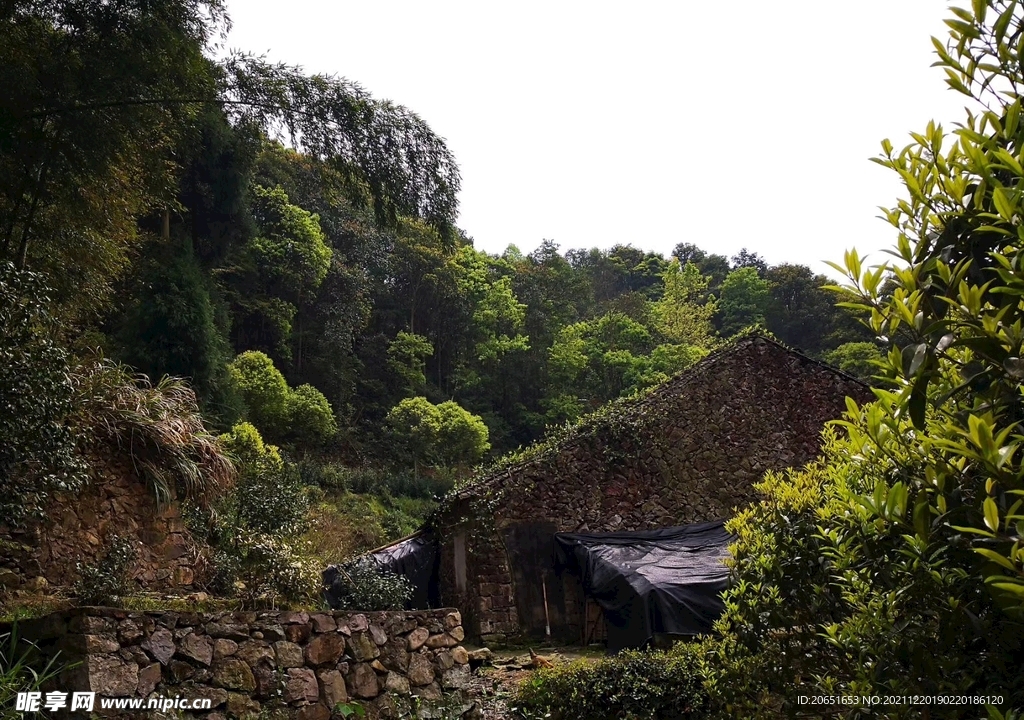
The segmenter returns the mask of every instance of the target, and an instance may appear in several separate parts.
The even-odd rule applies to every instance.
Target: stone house
[[[601,610],[587,601],[577,578],[553,572],[552,537],[555,532],[595,532],[644,530],[725,518],[754,498],[753,486],[768,471],[804,465],[819,454],[823,426],[843,413],[847,395],[862,403],[873,398],[869,388],[856,379],[764,337],[748,336],[711,355],[640,398],[619,401],[583,421],[577,427],[506,462],[451,497],[437,512],[431,523],[440,540],[440,584],[443,604],[462,609],[467,634],[491,642],[513,634],[543,635],[548,625],[554,638],[569,642],[588,642],[601,636]]]

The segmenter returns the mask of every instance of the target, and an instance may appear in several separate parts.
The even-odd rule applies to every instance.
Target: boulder
[[[304,665],[304,660],[302,648],[297,644],[287,641],[278,641],[273,644],[276,660],[277,667],[282,668],[287,668],[300,667]]]
[[[339,703],[347,702],[348,698],[348,694],[343,675],[338,670],[320,670],[317,674],[320,685],[320,696],[322,701],[328,708],[333,708]]]
[[[312,703],[317,701],[319,694],[319,687],[314,671],[308,668],[295,667],[288,670],[284,688],[283,699],[288,703]]]
[[[167,628],[159,628],[152,633],[148,638],[141,643],[141,647],[151,654],[158,661],[165,666],[169,663],[175,652],[175,647],[172,634]]]
[[[212,681],[215,686],[252,693],[255,689],[256,683],[252,671],[244,661],[234,656],[221,659],[214,664]]]
[[[371,660],[379,657],[380,651],[377,645],[366,632],[354,632],[348,642],[348,646],[352,655],[356,660],[365,661]]]
[[[239,647],[238,643],[232,640],[223,638],[218,638],[213,645],[213,659],[219,659],[233,655],[238,651]],[[256,664],[251,662],[249,664]]]
[[[367,699],[376,697],[379,693],[380,688],[377,675],[368,663],[357,663],[353,668],[347,679],[347,682],[350,694],[358,698]]]
[[[410,633],[407,639],[409,652],[414,652],[424,645],[430,635],[429,631],[423,627],[418,627]]]
[[[420,653],[416,653],[411,656],[409,667],[407,674],[410,684],[414,686],[423,686],[432,682],[435,677],[434,670],[426,654]]]
[[[338,661],[344,652],[345,646],[344,636],[337,633],[329,633],[315,636],[306,647],[304,653],[307,663],[314,666],[332,665]]]
[[[195,633],[190,633],[181,640],[178,647],[178,654],[194,660],[204,666],[209,666],[213,660],[214,650],[213,644],[209,638]],[[225,642],[223,639],[219,642]]]

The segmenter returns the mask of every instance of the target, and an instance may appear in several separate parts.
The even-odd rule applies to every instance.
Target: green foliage
[[[865,381],[870,381],[872,376],[879,371],[879,363],[882,359],[882,354],[874,343],[866,342],[854,342],[841,345],[823,356],[823,361]]]
[[[240,403],[226,369],[230,353],[226,337],[218,325],[209,278],[188,247],[184,251],[179,247],[166,248],[154,243],[147,246],[147,259],[139,270],[123,315],[117,319],[118,357],[142,373],[154,378],[169,375],[188,379],[202,401],[205,412],[229,424],[238,416]]]
[[[767,281],[762,278],[755,267],[742,267],[729,273],[721,287],[718,305],[720,329],[723,336],[728,337],[734,335],[746,327],[753,325],[763,324],[770,300],[770,289]]]
[[[158,503],[165,503],[175,498],[188,500],[204,506],[217,497],[233,481],[235,470],[204,422],[194,392],[184,380],[166,376],[154,385],[147,377],[133,374],[127,367],[102,358],[83,361],[72,373],[76,409],[72,422],[87,446],[98,452],[109,452],[112,447],[124,453],[145,481]]]
[[[229,366],[229,372],[246,405],[248,417],[255,425],[271,435],[278,436],[285,430],[287,417],[288,385],[284,377],[267,355],[258,351],[248,351],[238,355]]]
[[[84,466],[76,451],[75,441],[68,422],[73,406],[73,385],[69,377],[69,359],[65,350],[52,339],[53,324],[47,308],[49,298],[40,276],[15,269],[11,264],[0,262],[0,438],[0,514],[7,522],[18,524],[27,519],[40,516],[53,492],[76,489],[84,479]]]
[[[434,348],[426,337],[401,331],[389,345],[387,351],[389,367],[401,377],[405,384],[407,391],[416,394],[421,393],[426,384],[425,367],[424,359],[434,354]]]
[[[104,556],[94,566],[80,563],[76,566],[79,577],[71,591],[82,605],[120,606],[123,601],[137,590],[131,578],[131,572],[137,559],[137,550],[133,541],[122,536],[113,536],[107,542]]]
[[[56,655],[40,663],[40,654],[35,646],[20,637],[18,623],[14,622],[9,632],[0,633],[0,719],[5,720],[20,720],[24,714],[15,710],[17,693],[22,692],[39,692],[52,681],[63,671],[70,668],[60,666]]]
[[[340,582],[336,582],[335,587],[340,608],[347,610],[378,611],[403,609],[412,594],[413,588],[406,577],[382,569],[371,557],[363,556],[337,566]]]
[[[251,207],[259,234],[250,241],[250,249],[261,275],[284,286],[300,292],[303,287],[318,287],[327,274],[331,258],[331,250],[325,243],[318,217],[290,203],[284,190],[279,187],[271,189],[255,186],[252,190],[253,199]]]
[[[453,401],[447,401],[436,406],[423,397],[402,399],[389,413],[386,421],[401,454],[417,466],[421,463],[446,467],[474,464],[480,460],[489,448],[487,427],[479,416],[473,415]]]
[[[227,452],[238,460],[239,478],[230,496],[225,499],[220,511],[228,521],[247,530],[270,535],[292,536],[302,529],[307,507],[300,477],[295,469],[283,461],[277,447],[265,444],[255,427],[245,422],[234,427],[230,433],[221,436],[221,442]]]
[[[770,476],[761,487],[764,499],[729,525],[737,535],[733,587],[726,593],[726,614],[718,628],[725,639],[718,661],[724,671],[712,684],[735,716],[768,717],[798,709],[794,695],[955,694],[1004,697],[1004,708],[989,708],[990,718],[1024,705],[1017,661],[1024,646],[1024,512],[1024,475],[1020,453],[1024,401],[1020,379],[1024,297],[1020,183],[1024,176],[1018,157],[1024,138],[1020,124],[1021,48],[1017,40],[1024,25],[1024,6],[996,0],[954,9],[949,43],[934,42],[951,87],[984,102],[985,111],[969,116],[950,139],[932,122],[899,152],[886,140],[878,162],[900,174],[907,193],[885,216],[897,230],[896,263],[866,268],[856,251],[847,252],[842,270],[850,280],[840,295],[887,347],[874,372],[882,384],[873,403],[860,407],[851,400],[840,426],[845,434],[828,439],[822,465],[784,477]],[[917,717],[916,707],[887,708],[889,718]],[[839,717],[864,717],[865,707],[837,707]],[[958,716],[960,710],[949,708],[941,716]]]
[[[703,686],[704,671],[701,665],[701,645],[679,645],[668,652],[654,651],[625,651],[617,655],[594,662],[583,660],[536,672],[519,687],[511,702],[517,717],[528,719],[551,716],[561,718],[586,718],[590,720],[639,720],[643,719],[672,720],[707,717],[709,701]]]
[[[285,408],[288,426],[288,435],[295,438],[296,442],[309,446],[320,445],[334,436],[337,432],[337,423],[331,407],[323,393],[307,383],[289,391],[286,400]]]
[[[705,298],[711,278],[701,274],[697,266],[692,261],[683,265],[675,258],[662,276],[664,287],[662,298],[653,304],[652,311],[658,331],[676,344],[699,347],[708,350],[713,349],[715,332],[711,322],[718,308],[715,300]]]

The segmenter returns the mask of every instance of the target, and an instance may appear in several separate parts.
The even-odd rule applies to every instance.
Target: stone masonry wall
[[[470,567],[468,583],[475,591],[467,628],[471,635],[508,634],[497,623],[511,623],[515,631],[543,631],[544,608],[533,608],[532,619],[488,615],[487,605],[506,607],[509,588],[522,616],[526,584],[540,582],[536,572],[518,579],[515,566],[501,572],[511,554],[503,542],[517,526],[547,522],[555,532],[594,532],[642,530],[726,518],[756,497],[752,486],[768,471],[801,466],[818,456],[823,426],[843,413],[847,395],[862,403],[873,399],[869,389],[857,380],[764,338],[752,337],[741,341],[680,374],[640,400],[626,404],[540,455],[489,477],[467,490],[438,521],[439,527],[477,527],[477,542],[468,552],[488,556]],[[570,588],[557,589],[547,608],[553,624],[578,624],[581,610]],[[447,602],[449,586],[443,581],[441,590]],[[444,553],[450,553],[450,540],[444,539]],[[539,587],[528,597],[541,598]]]
[[[106,552],[108,540],[115,534],[135,540],[139,556],[131,576],[145,590],[165,590],[190,586],[193,581],[193,558],[190,549],[190,537],[184,527],[177,502],[159,508],[143,482],[127,464],[110,459],[90,458],[91,480],[80,492],[73,494],[57,494],[53,499],[42,522],[24,531],[15,532],[0,525],[0,591],[14,592],[22,588],[40,589],[43,584],[66,586],[77,580],[76,564],[93,565]]]
[[[104,608],[78,608],[22,623],[20,632],[50,655],[59,650],[61,662],[82,662],[64,674],[55,686],[65,692],[95,691],[98,696],[133,698],[171,697],[211,699],[212,709],[197,714],[210,720],[254,716],[263,710],[282,709],[287,717],[302,720],[328,720],[337,703],[359,702],[372,718],[396,718],[409,709],[414,697],[429,704],[454,695],[457,705],[469,674],[467,651],[459,644],[464,636],[460,613],[452,609],[363,613],[339,612],[242,612],[207,614],[176,612],[133,612]]]

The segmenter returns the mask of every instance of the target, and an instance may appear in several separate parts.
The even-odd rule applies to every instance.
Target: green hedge
[[[580,661],[537,672],[517,689],[512,704],[518,717],[528,720],[547,717],[557,720],[673,720],[707,718],[709,700],[704,688],[700,645],[685,644],[677,646],[670,651],[628,651],[594,662]]]

